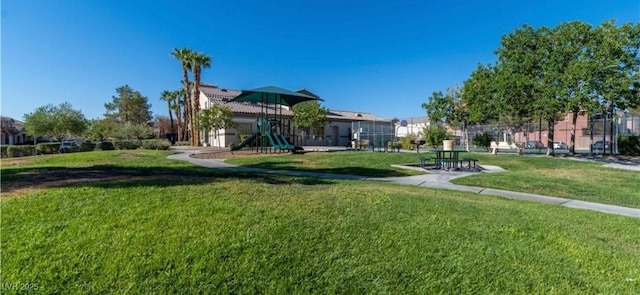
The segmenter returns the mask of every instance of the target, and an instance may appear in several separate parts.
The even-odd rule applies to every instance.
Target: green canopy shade
[[[279,104],[288,106],[292,106],[298,103],[311,100],[316,100],[323,101],[322,99],[304,94],[273,86],[264,87],[248,90],[243,90],[240,95],[230,100],[233,102],[259,102],[265,104]]]

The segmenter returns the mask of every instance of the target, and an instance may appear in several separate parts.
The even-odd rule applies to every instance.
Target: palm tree
[[[184,108],[184,103],[183,99],[184,95],[184,89],[179,89],[175,91],[174,92],[175,98],[175,102],[172,109],[175,113],[176,121],[178,128],[177,132],[178,134],[178,141],[183,141],[185,137],[184,134],[186,128],[184,128],[185,124],[183,124],[181,116],[181,112]],[[186,114],[185,117],[186,119]]]
[[[176,103],[177,96],[177,92],[174,91],[164,90],[161,94],[160,100],[165,101],[167,102],[169,115],[171,124],[171,133],[170,138],[169,138],[172,143],[172,145],[175,141],[174,137],[175,131],[174,122],[172,112]]]
[[[185,123],[189,122],[192,135],[190,138],[191,145],[194,146],[198,143],[194,141],[194,135],[193,116],[191,96],[189,79],[188,76],[188,72],[192,70],[192,58],[194,54],[192,50],[185,48],[179,49],[175,48],[170,54],[181,62],[183,77],[182,81],[184,86],[185,110]]]
[[[191,57],[191,64],[194,75],[194,92],[193,103],[194,107],[193,111],[194,117],[200,115],[200,89],[199,89],[201,78],[201,70],[204,68],[209,68],[211,64],[211,57],[205,54],[201,53],[194,53]],[[197,145],[200,141],[199,124],[197,120],[194,123],[193,136]]]

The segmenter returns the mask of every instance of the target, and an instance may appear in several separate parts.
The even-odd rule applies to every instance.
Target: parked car
[[[75,141],[63,141],[60,145],[59,151],[62,153],[77,152],[79,149],[79,147]]]
[[[531,149],[541,149],[545,148],[543,143],[539,141],[528,141],[526,145],[526,148]]]
[[[566,143],[564,142],[554,142],[553,144],[553,148],[556,149],[568,149],[568,147]]]
[[[610,143],[609,141],[603,142],[605,141],[596,141],[592,146],[593,149],[596,150],[609,149]]]

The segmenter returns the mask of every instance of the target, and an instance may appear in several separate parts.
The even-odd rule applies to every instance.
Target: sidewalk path
[[[356,180],[386,182],[407,185],[413,185],[425,187],[470,192],[486,195],[500,196],[513,199],[533,201],[543,203],[560,205],[566,207],[584,209],[639,218],[640,218],[640,209],[617,206],[569,199],[541,195],[478,187],[458,185],[450,183],[451,179],[468,176],[474,174],[473,172],[459,172],[453,173],[436,171],[435,173],[404,177],[377,178],[352,175],[297,171],[267,169],[244,167],[232,165],[225,163],[219,159],[196,159],[189,156],[192,151],[186,150],[176,150],[180,153],[169,155],[168,159],[187,161],[203,167],[221,169],[236,172],[251,172],[273,174],[347,180]],[[488,172],[500,172],[501,167],[484,165],[482,167]]]

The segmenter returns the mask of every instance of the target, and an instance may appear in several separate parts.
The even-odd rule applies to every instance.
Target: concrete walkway
[[[447,172],[435,170],[428,174],[404,177],[377,178],[352,175],[283,170],[265,169],[236,166],[225,163],[221,160],[217,159],[201,159],[191,158],[189,155],[197,151],[192,150],[175,150],[179,153],[168,156],[169,159],[187,161],[203,167],[220,169],[235,172],[250,172],[268,174],[273,174],[347,180],[355,180],[384,182],[407,185],[412,185],[433,188],[470,192],[486,195],[499,196],[513,199],[533,201],[543,203],[560,205],[566,207],[584,209],[639,218],[640,218],[640,209],[617,206],[569,199],[533,194],[486,188],[452,184],[450,180],[475,174],[474,172]],[[484,172],[491,173],[505,171],[501,168],[496,166],[483,165]]]

